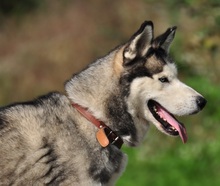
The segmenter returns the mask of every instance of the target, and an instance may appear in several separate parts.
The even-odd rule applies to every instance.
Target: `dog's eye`
[[[159,81],[163,83],[168,83],[169,81],[167,77],[162,77],[158,79],[160,80]]]

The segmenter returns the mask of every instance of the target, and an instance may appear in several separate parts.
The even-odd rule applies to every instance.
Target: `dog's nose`
[[[198,96],[196,100],[196,102],[198,106],[200,109],[201,110],[204,108],[207,102],[206,99],[202,98],[204,97]]]

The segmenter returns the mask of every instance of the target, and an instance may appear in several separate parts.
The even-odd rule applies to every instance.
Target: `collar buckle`
[[[123,141],[121,137],[119,136],[112,130],[101,121],[100,121],[93,116],[87,109],[75,103],[73,103],[72,106],[83,116],[89,121],[93,124],[98,128],[99,128],[98,132],[96,133],[96,137],[98,141],[102,147],[106,147],[110,144],[114,145],[118,148],[120,149],[123,144]]]

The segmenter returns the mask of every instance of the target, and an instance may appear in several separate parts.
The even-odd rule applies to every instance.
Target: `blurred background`
[[[129,155],[129,162],[125,172],[118,182],[116,186],[145,186],[149,185],[158,186],[174,185],[183,186],[220,186],[220,180],[220,59],[220,0],[166,0],[162,1],[156,0],[119,0],[115,1],[103,0],[84,1],[80,0],[17,0],[0,0],[0,105],[29,100],[53,90],[64,92],[63,84],[75,72],[79,71],[98,57],[102,56],[119,44],[127,40],[139,27],[144,20],[150,20],[154,22],[156,35],[165,31],[168,27],[176,25],[178,28],[175,39],[171,48],[171,53],[178,66],[180,79],[204,95],[208,101],[206,108],[200,114],[181,118],[187,129],[189,138],[188,143],[184,145],[179,138],[171,138],[159,132],[152,126],[142,145],[137,148],[122,148]]]

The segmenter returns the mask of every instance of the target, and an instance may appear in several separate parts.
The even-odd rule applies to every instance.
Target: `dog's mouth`
[[[180,136],[184,144],[185,143],[187,142],[187,135],[186,130],[183,124],[182,124],[170,113],[163,107],[157,102],[153,100],[149,100],[148,102],[148,106],[150,111],[156,120],[160,123],[161,127],[166,134],[173,136]]]

